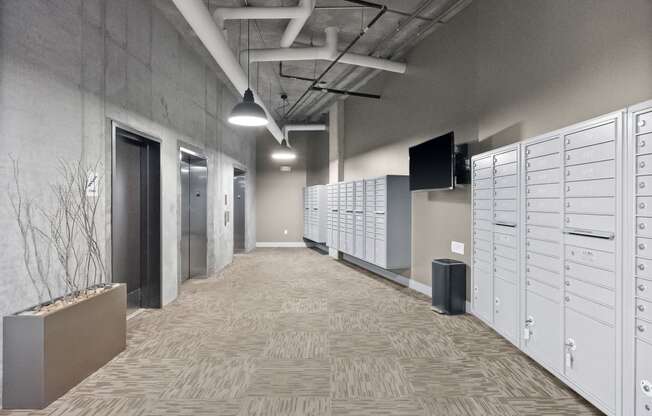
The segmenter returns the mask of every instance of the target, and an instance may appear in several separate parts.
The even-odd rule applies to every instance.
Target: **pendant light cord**
[[[247,87],[249,90],[250,84],[250,21],[251,20],[247,19],[247,69]]]

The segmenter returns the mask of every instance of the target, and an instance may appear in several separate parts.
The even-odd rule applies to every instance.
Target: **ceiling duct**
[[[267,62],[290,61],[319,60],[333,61],[337,58],[339,53],[337,48],[338,40],[338,27],[328,27],[325,29],[326,37],[326,42],[323,46],[319,46],[306,48],[279,48],[257,49],[249,50],[251,62]],[[401,62],[397,62],[365,55],[349,53],[345,53],[340,57],[338,62],[353,65],[398,73],[405,73],[406,69],[406,64]]]
[[[235,57],[221,31],[215,23],[211,16],[209,11],[202,0],[172,0],[182,15],[227,77],[238,91],[246,91],[248,84],[247,76]],[[262,100],[254,93],[255,101],[260,104],[267,115],[269,122],[266,127],[279,143],[282,141],[283,137],[281,130],[274,120],[271,114],[265,107]]]
[[[281,38],[280,45],[283,48],[290,48],[314,10],[316,0],[301,0],[298,6],[292,7],[242,7],[238,8],[218,7],[214,12],[213,16],[221,30],[226,33],[224,24],[226,20],[278,19],[291,19],[286,28]]]
[[[328,127],[324,124],[288,124],[283,127],[283,136],[286,143],[290,148],[289,133],[292,131],[326,131]]]

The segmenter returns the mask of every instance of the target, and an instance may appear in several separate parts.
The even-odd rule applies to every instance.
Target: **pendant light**
[[[249,87],[250,75],[250,24],[248,18],[247,23],[247,88],[244,94],[242,102],[237,104],[233,109],[228,119],[229,123],[240,126],[265,126],[268,122],[267,116],[262,107],[255,103],[253,92]]]

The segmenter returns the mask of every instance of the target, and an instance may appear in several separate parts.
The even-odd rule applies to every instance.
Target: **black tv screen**
[[[446,134],[414,146],[409,149],[409,157],[410,191],[419,191],[445,189],[452,189],[454,186],[454,133],[450,132]]]

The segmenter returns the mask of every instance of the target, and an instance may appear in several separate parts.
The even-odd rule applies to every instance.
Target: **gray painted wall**
[[[345,107],[345,147],[344,175],[346,180],[392,173],[408,174],[407,147],[451,130],[455,131],[457,142],[484,140],[476,149],[493,147],[517,141],[651,98],[652,83],[652,3],[648,0],[629,0],[625,2],[610,2],[598,0],[571,1],[507,0],[484,0],[474,2],[458,16],[419,44],[407,57],[408,69],[406,75],[382,75],[367,88],[382,92],[382,101],[348,98]],[[430,263],[433,258],[450,257],[469,262],[470,226],[470,194],[467,188],[449,192],[414,193],[412,197],[412,279],[430,285]],[[451,239],[466,243],[467,255],[459,256],[450,252]]]
[[[270,156],[275,149],[281,149],[280,145],[268,133],[261,134],[257,139],[256,186],[257,220],[257,242],[301,242],[303,238],[303,187],[328,183],[328,132],[292,132],[290,138],[292,149],[297,155],[297,160],[290,162],[280,162],[272,160]],[[285,165],[292,167],[292,172],[280,172],[280,166]]]
[[[303,238],[303,189],[306,185],[306,142],[300,133],[294,133],[291,139],[292,147],[298,157],[293,161],[278,162],[271,159],[271,152],[283,149],[274,138],[266,132],[257,137],[256,180],[256,197],[258,214],[256,220],[257,242],[301,242]],[[292,167],[290,172],[280,172],[281,165]]]
[[[100,228],[106,251],[110,246],[110,196],[106,192],[110,187],[110,120],[115,120],[162,140],[162,220],[163,302],[168,303],[178,295],[178,240],[180,231],[178,147],[181,143],[200,149],[208,158],[208,261],[209,273],[216,273],[231,262],[233,253],[233,231],[231,223],[224,224],[224,212],[232,208],[233,166],[248,170],[250,181],[247,198],[247,248],[255,246],[255,140],[253,134],[233,130],[225,123],[226,115],[238,99],[229,88],[218,81],[214,63],[205,62],[183,41],[181,36],[149,0],[96,0],[92,1],[2,0],[0,4],[0,188],[3,195],[0,199],[0,229],[4,230],[0,244],[0,315],[11,313],[36,303],[36,298],[25,275],[17,229],[5,192],[11,181],[9,153],[21,160],[23,187],[42,204],[47,204],[42,191],[56,174],[58,159],[76,160],[81,156],[91,162],[102,161],[100,173],[105,175],[105,198],[99,219],[103,224]]]
[[[329,138],[327,130],[326,132],[305,132],[304,136],[307,141],[306,146],[306,180],[307,186],[325,184],[329,183]]]

